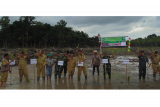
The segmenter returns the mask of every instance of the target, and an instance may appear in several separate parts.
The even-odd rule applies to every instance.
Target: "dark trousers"
[[[61,74],[63,70],[64,68],[64,73],[67,73],[67,66],[62,66],[61,69]]]
[[[93,65],[93,74],[94,76],[95,68],[96,67],[97,67],[97,71],[99,76],[99,65]]]
[[[144,68],[139,67],[139,78],[140,80],[142,75],[143,77],[143,79],[145,79],[146,73],[146,67]]]

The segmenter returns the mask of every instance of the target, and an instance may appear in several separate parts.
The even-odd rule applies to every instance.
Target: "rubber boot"
[[[78,81],[80,81],[81,77],[82,76],[78,76]]]
[[[156,77],[155,73],[154,75],[153,73],[153,77]]]
[[[37,81],[39,81],[40,77],[37,77]]]
[[[43,77],[43,81],[45,81],[45,77]]]
[[[61,78],[61,72],[59,75],[59,78]]]
[[[26,82],[28,82],[28,78],[27,77]]]
[[[111,75],[107,75],[109,76],[109,79],[111,79]]]
[[[22,79],[18,80],[21,82],[22,82]]]
[[[87,76],[85,76],[85,79],[87,79]]]

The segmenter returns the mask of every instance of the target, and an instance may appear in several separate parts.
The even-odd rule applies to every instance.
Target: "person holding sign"
[[[139,59],[139,80],[141,80],[141,76],[143,76],[143,79],[145,79],[146,73],[146,62],[148,62],[150,68],[150,64],[149,64],[147,56],[144,55],[144,50],[141,50],[141,54],[139,56],[139,52],[137,50],[137,55]]]
[[[10,67],[9,69],[9,64],[14,61],[13,59],[9,62],[8,63],[9,57],[8,53],[6,53],[5,52],[4,57],[1,62],[2,62],[1,67],[1,81],[0,86],[4,85],[2,86],[6,87],[6,83],[8,76],[8,71],[11,72]]]
[[[26,82],[29,82],[29,79],[27,65],[27,60],[28,56],[26,52],[25,54],[23,51],[19,54],[21,55],[19,57],[17,52],[16,54],[16,58],[19,59],[19,65],[18,66],[19,70],[19,74],[20,82],[22,82],[22,80],[23,74],[25,76],[26,80]]]
[[[78,81],[80,81],[81,76],[81,72],[83,68],[83,73],[85,77],[86,80],[87,78],[87,71],[85,61],[85,56],[82,49],[81,48],[78,53],[78,48],[78,46],[76,49],[77,59],[78,63],[79,63],[83,62],[83,66],[78,66]]]
[[[160,73],[160,64],[159,66],[160,56],[158,55],[158,51],[154,51],[156,52],[152,53],[151,57],[152,65],[153,72],[153,76],[156,77],[157,71]]]
[[[92,60],[92,62],[91,67],[93,64],[93,74],[94,76],[95,68],[96,66],[98,74],[99,76],[99,71],[100,61],[100,57],[97,53],[97,50],[95,50],[94,53]]]
[[[52,71],[52,67],[54,64],[54,59],[52,58],[52,54],[50,52],[49,57],[47,60],[46,66],[47,76],[46,74],[47,78],[48,81],[48,79],[49,77],[51,81]]]
[[[60,58],[60,52],[57,52],[57,56],[54,58],[57,59],[53,62],[55,62],[55,79],[57,79],[57,76],[58,74],[60,79],[61,77],[61,70],[62,70],[60,65],[58,65],[58,61],[62,61],[63,60],[61,56]]]
[[[45,52],[42,50],[40,50],[39,53],[36,53],[35,56],[37,59],[37,65],[36,63],[37,71],[37,80],[38,82],[40,78],[40,74],[42,71],[43,82],[45,79],[45,67],[47,60],[46,55],[42,54]]]
[[[61,66],[61,70],[62,72],[64,68],[64,76],[66,76],[67,70],[68,61],[67,58],[67,51],[64,51],[64,56],[63,54],[62,58],[64,62],[63,66]]]
[[[104,74],[104,78],[105,80],[105,75],[106,75],[105,71],[106,71],[109,77],[110,80],[111,78],[111,67],[110,58],[113,58],[114,56],[114,51],[111,57],[109,56],[107,56],[107,52],[105,50],[103,58],[100,53],[100,57],[103,59],[109,59],[107,60],[108,62],[109,63],[105,63],[103,64]]]
[[[68,72],[69,79],[70,81],[70,77],[72,81],[73,79],[73,75],[75,71],[76,61],[73,57],[73,53],[72,53],[70,54],[69,54],[67,58],[69,61],[68,68]]]

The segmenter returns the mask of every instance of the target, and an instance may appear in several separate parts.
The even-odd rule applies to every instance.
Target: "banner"
[[[126,46],[126,37],[125,36],[123,37],[102,37],[101,42],[101,46],[104,47],[117,46]]]

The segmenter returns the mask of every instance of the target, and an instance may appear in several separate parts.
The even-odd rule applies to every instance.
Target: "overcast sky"
[[[52,25],[55,25],[58,21],[63,20],[64,20],[67,22],[67,26],[71,27],[75,30],[83,31],[87,33],[88,33],[89,37],[97,36],[99,32],[102,37],[124,36],[128,36],[132,38],[130,39],[133,39],[141,37],[143,38],[150,34],[156,33],[154,34],[160,35],[160,16],[119,16],[34,16],[36,17],[36,21],[40,21],[44,23],[48,23]],[[17,16],[10,16],[10,18],[11,22],[12,22],[19,19],[19,17]],[[0,18],[2,17],[1,15]]]

